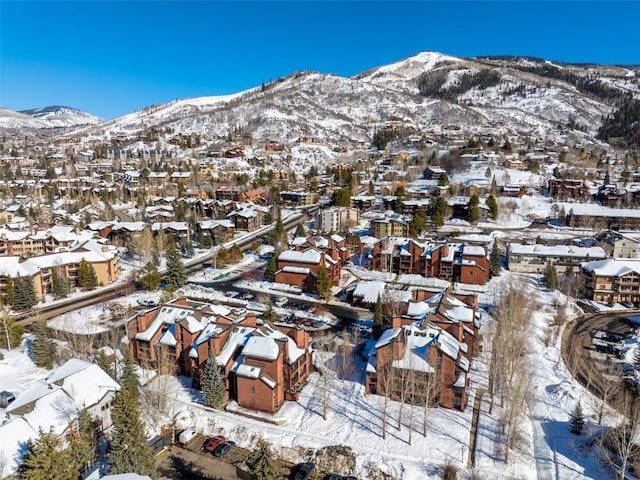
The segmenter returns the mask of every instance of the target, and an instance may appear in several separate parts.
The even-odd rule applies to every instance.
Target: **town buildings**
[[[482,246],[451,243],[432,243],[404,237],[385,237],[373,245],[371,269],[399,274],[418,274],[428,277],[434,277],[452,282],[457,282],[484,285],[489,275],[489,264],[486,252]]]
[[[307,332],[300,328],[259,323],[255,315],[244,312],[234,313],[225,307],[177,299],[172,302],[137,315],[128,321],[128,338],[131,351],[135,360],[142,365],[160,370],[173,371],[191,378],[193,388],[201,388],[202,380],[209,355],[213,355],[226,380],[226,400],[233,400],[241,407],[273,413],[279,409],[285,400],[296,400],[312,368],[312,353]]]
[[[640,304],[640,259],[604,259],[599,261],[586,262],[582,264],[582,274],[584,281],[583,292],[586,297],[595,301],[611,303],[627,303]]]
[[[418,290],[414,290],[414,298],[404,304],[404,313],[391,319],[391,328],[384,331],[369,354],[365,380],[366,392],[382,395],[420,405],[433,406],[438,405],[463,411],[467,404],[468,371],[476,346],[479,325],[476,312],[477,300],[475,296],[449,294],[445,291]]]
[[[600,247],[582,247],[571,245],[559,245],[551,246],[535,244],[533,245],[525,245],[514,243],[510,243],[507,248],[507,257],[509,270],[520,273],[544,273],[547,264],[550,263],[556,268],[557,273],[564,274],[568,268],[576,267],[582,262],[593,260],[599,260],[607,257],[606,252]]]

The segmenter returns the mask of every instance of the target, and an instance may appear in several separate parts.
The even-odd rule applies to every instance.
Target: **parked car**
[[[311,462],[300,463],[296,468],[296,472],[294,480],[307,480],[311,479],[315,471],[316,467],[315,463]]]
[[[222,458],[226,456],[236,447],[236,443],[233,441],[225,441],[216,448],[213,453],[216,457]]]
[[[203,449],[204,450],[208,452],[213,453],[216,449],[219,446],[226,441],[225,437],[221,435],[220,435],[209,438],[205,443]]]
[[[183,430],[180,434],[178,438],[179,443],[183,445],[187,445],[188,444],[194,439],[197,434],[197,431],[193,428],[190,428]]]
[[[3,391],[1,392],[0,393],[0,408],[6,408],[9,404],[15,400],[15,394],[11,392],[7,391]]]

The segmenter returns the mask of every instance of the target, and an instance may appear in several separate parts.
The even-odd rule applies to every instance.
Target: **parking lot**
[[[162,478],[167,479],[173,479],[177,478],[191,480],[211,479],[222,480],[246,480],[249,476],[242,476],[237,467],[243,464],[251,452],[243,448],[237,446],[224,458],[218,458],[211,453],[202,450],[207,439],[204,435],[197,434],[187,445],[174,444],[163,451],[157,457],[157,466]],[[291,465],[283,463],[281,465],[283,479],[293,478]]]

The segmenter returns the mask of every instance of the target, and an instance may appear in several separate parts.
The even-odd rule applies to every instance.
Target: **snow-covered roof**
[[[75,358],[70,360],[54,371],[52,375],[45,380],[49,383],[54,383],[62,381],[62,389],[79,405],[85,408],[96,404],[110,391],[116,392],[120,390],[120,385],[97,365]]]
[[[509,243],[509,254],[527,256],[550,257],[590,258],[597,259],[606,258],[606,252],[600,247],[582,247],[570,245],[559,245],[551,246],[535,244],[536,245],[526,245],[515,243]]]
[[[219,355],[216,356],[216,360],[219,365],[226,365],[229,361],[238,347],[244,345],[252,335],[252,333],[255,329],[251,327],[234,327]]]
[[[388,329],[384,331],[376,343],[375,346],[376,349],[381,347],[389,343],[395,339],[401,332],[401,328],[394,328],[392,329]]]
[[[426,330],[422,330],[412,325],[402,327],[405,337],[405,347],[402,358],[392,361],[393,367],[402,369],[413,370],[429,373],[434,371],[428,362],[428,346],[434,342],[435,335],[429,335],[433,333]]]
[[[596,276],[608,276],[617,277],[632,273],[636,273],[640,274],[640,260],[626,259],[604,259],[602,260],[581,263],[581,265],[584,270],[593,272]]]
[[[480,256],[486,256],[486,253],[484,248],[479,246],[465,245],[463,247],[463,255]]]
[[[313,249],[310,249],[303,252],[290,250],[285,251],[281,252],[278,258],[278,261],[285,261],[302,263],[317,264],[320,262],[323,254],[317,250]]]
[[[249,357],[253,357],[271,361],[277,360],[280,351],[278,345],[274,339],[269,337],[259,336],[253,335],[246,343],[242,350],[242,355]]]
[[[289,363],[292,364],[296,362],[305,352],[305,350],[297,346],[294,340],[290,337],[279,330],[275,329],[268,325],[265,325],[263,329],[259,330],[261,334],[275,339],[286,340],[287,342],[287,352],[289,359]]]
[[[412,317],[417,317],[421,318],[434,311],[433,307],[429,306],[429,304],[425,302],[409,302],[407,311],[406,315]]]
[[[289,266],[285,266],[279,271],[298,274],[309,275],[311,271],[309,268],[303,267]]]
[[[26,453],[23,447],[28,441],[36,438],[38,434],[24,418],[18,417],[14,417],[5,422],[0,425],[0,437],[2,440],[0,443],[0,456],[6,463],[0,465],[0,477],[5,478],[15,471],[20,464],[23,456]]]
[[[363,301],[369,303],[376,303],[378,296],[382,297],[383,296],[386,285],[385,281],[373,280],[371,281],[366,281],[358,282],[353,293],[354,297],[362,298]]]

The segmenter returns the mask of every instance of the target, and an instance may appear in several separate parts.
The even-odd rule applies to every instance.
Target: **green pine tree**
[[[26,310],[36,305],[37,301],[33,279],[32,277],[26,276],[19,276],[14,279],[11,300],[11,305],[14,310],[19,311]]]
[[[57,299],[67,297],[70,291],[69,282],[64,276],[59,274],[54,271],[52,278],[52,285],[54,297]]]
[[[474,194],[470,198],[468,205],[468,220],[473,223],[475,223],[479,220],[480,216],[479,205],[479,200],[478,196]]]
[[[138,383],[132,360],[128,354],[125,358],[121,387],[115,398],[112,411],[112,418],[113,422],[111,450],[109,454],[109,472],[113,474],[124,473],[137,473],[141,475],[147,475],[154,479],[158,477],[153,452],[147,440],[144,425],[140,417],[139,391],[137,387]]]
[[[499,213],[499,209],[498,204],[494,196],[490,194],[487,198],[486,203],[486,204],[489,209],[491,217],[495,220],[498,218]]]
[[[247,460],[249,471],[256,480],[280,480],[282,477],[282,471],[279,463],[275,457],[268,443],[265,440],[261,439],[257,441],[257,447]]]
[[[97,361],[97,365],[115,381],[116,377],[112,362],[108,358],[104,351],[100,350],[98,354]]]
[[[414,214],[410,222],[409,227],[409,234],[411,237],[415,237],[419,236],[422,231],[427,227],[428,219],[427,213],[425,209],[420,209]]]
[[[544,280],[547,287],[550,291],[556,290],[557,286],[557,274],[555,266],[551,262],[547,262],[544,273]]]
[[[582,409],[580,400],[576,405],[570,417],[570,424],[571,430],[570,428],[571,433],[578,435],[582,434],[585,424],[585,420]]]
[[[141,287],[147,290],[153,291],[158,289],[162,280],[162,276],[159,271],[157,267],[154,263],[150,261],[140,270],[139,275],[138,282]]]
[[[37,438],[33,441],[28,441],[26,454],[22,463],[19,469],[19,477],[24,480],[77,480],[79,477],[79,473],[76,469],[77,465],[72,457],[71,450],[63,448],[62,441],[52,430],[45,432],[41,429]]]
[[[490,274],[492,277],[499,276],[501,271],[500,258],[497,241],[494,241],[491,252],[490,257]]]
[[[87,466],[93,464],[96,458],[97,437],[95,433],[95,427],[87,410],[82,410],[75,426],[69,432],[67,436],[68,446],[74,466],[74,470],[79,473],[83,472]]]
[[[43,321],[37,321],[33,324],[34,338],[32,344],[32,354],[34,363],[38,366],[50,369],[53,367],[53,344],[48,332],[46,325]]]
[[[332,284],[329,272],[325,266],[321,265],[318,270],[317,274],[316,283],[316,292],[320,298],[326,300],[330,298],[332,289]]]
[[[277,271],[277,258],[279,254],[278,252],[274,252],[270,259],[270,260],[265,269],[265,277],[271,281],[275,281],[275,275]]]
[[[205,366],[204,375],[202,383],[202,391],[204,404],[209,407],[218,409],[222,406],[226,392],[226,380],[221,372],[213,352],[209,349],[209,355]]]
[[[175,243],[171,241],[167,250],[166,257],[166,268],[167,270],[165,275],[166,283],[166,289],[170,291],[174,291],[182,287],[186,282],[186,274],[183,262],[176,248]]]
[[[376,339],[379,338],[382,332],[384,321],[384,308],[381,296],[379,294],[377,297],[374,314],[373,321],[373,334]]]
[[[278,321],[278,317],[271,303],[270,302],[266,311],[265,311],[263,315],[263,319],[265,323],[273,323]]]
[[[97,275],[95,269],[92,264],[91,264],[83,258],[80,262],[78,268],[78,283],[81,288],[85,290],[91,290],[98,286]]]
[[[306,239],[307,233],[303,224],[298,224],[298,225],[295,231],[295,237],[305,237]]]

